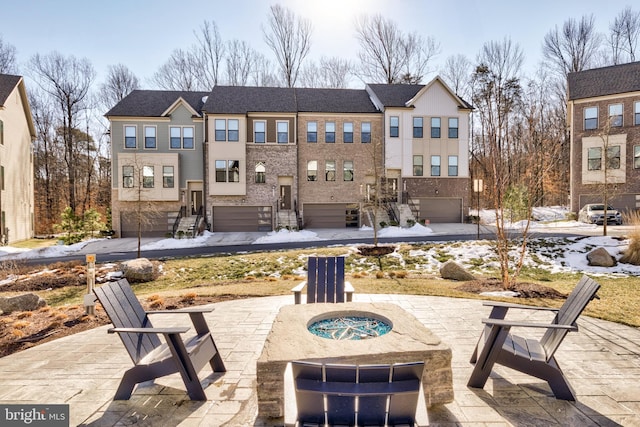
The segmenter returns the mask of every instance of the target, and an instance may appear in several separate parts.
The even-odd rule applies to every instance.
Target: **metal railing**
[[[174,222],[172,229],[172,235],[174,239],[176,237],[176,233],[178,229],[182,217],[186,216],[186,206],[182,206],[179,211],[175,221]]]

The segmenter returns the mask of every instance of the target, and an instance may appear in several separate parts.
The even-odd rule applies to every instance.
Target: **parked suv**
[[[580,222],[595,224],[604,224],[604,204],[587,204],[579,211],[578,218]],[[618,225],[622,225],[622,217],[620,212],[609,205],[607,208],[607,223],[614,223]]]

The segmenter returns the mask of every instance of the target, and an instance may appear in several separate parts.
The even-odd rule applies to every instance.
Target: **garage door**
[[[303,207],[304,224],[305,228],[346,228],[346,212],[347,208],[346,204],[310,204],[306,203]]]
[[[455,198],[420,198],[420,218],[427,219],[432,223],[462,223],[462,200]]]
[[[166,237],[167,233],[171,233],[177,212],[142,212],[139,217],[135,212],[121,212],[120,219],[121,228],[120,233],[121,237],[138,237],[138,222],[140,225],[143,237]]]
[[[248,231],[272,231],[272,210],[270,206],[217,206],[213,208],[213,230],[221,232]]]

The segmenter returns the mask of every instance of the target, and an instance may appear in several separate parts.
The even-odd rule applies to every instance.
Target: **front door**
[[[291,185],[281,185],[280,188],[280,209],[285,210],[290,210],[291,208]]]
[[[203,200],[203,192],[200,190],[192,190],[191,193],[191,213],[192,215],[196,215],[202,206]]]

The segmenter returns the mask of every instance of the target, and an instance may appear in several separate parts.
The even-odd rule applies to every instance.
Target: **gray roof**
[[[179,91],[143,90],[134,90],[104,115],[107,116],[124,116],[147,117],[158,117],[168,109],[177,99],[182,98],[196,111],[200,114],[204,103],[203,98],[209,95],[209,92]]]
[[[21,78],[21,76],[2,74],[0,74],[0,106],[4,105],[8,97],[18,84]]]
[[[372,103],[366,90],[342,89],[324,89],[298,88],[296,91],[297,103],[299,112],[316,112],[339,113],[374,113],[378,112],[374,104]]]
[[[204,111],[213,114],[245,114],[249,112],[274,112],[289,113],[296,112],[296,106],[294,89],[290,88],[270,87],[223,86],[215,86],[209,94],[209,98],[204,106]]]
[[[385,107],[406,107],[406,102],[413,98],[425,85],[388,84],[368,84],[368,87],[373,91],[376,96]]]
[[[618,94],[629,92],[640,91],[640,62],[624,64],[594,69],[571,73],[567,75],[568,93],[568,99],[571,100]]]

